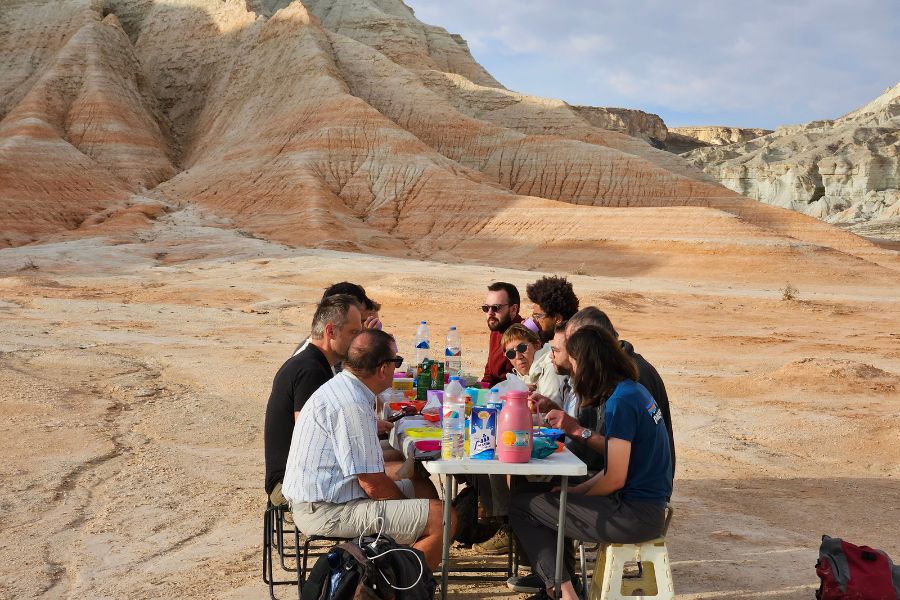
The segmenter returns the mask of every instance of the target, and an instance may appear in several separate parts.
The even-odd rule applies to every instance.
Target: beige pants
[[[429,500],[425,499],[390,500],[379,501],[366,498],[354,500],[344,504],[335,504],[323,502],[310,503],[306,502],[295,503],[291,506],[295,522],[302,533],[309,535],[319,535],[332,537],[353,538],[362,535],[373,535],[379,531],[395,539],[398,543],[411,544],[420,538],[426,527],[428,518]],[[413,485],[408,479],[395,482],[407,498],[414,498]],[[378,517],[383,517],[383,529],[380,524]]]

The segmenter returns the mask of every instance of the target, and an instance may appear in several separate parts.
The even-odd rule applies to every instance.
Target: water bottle
[[[419,365],[429,357],[430,341],[430,334],[427,322],[423,320],[420,323],[416,332],[415,341],[415,356],[416,364]]]
[[[490,391],[490,398],[489,403],[492,405],[497,405],[497,406],[501,405],[501,401],[500,397],[499,388],[491,388]]]
[[[464,389],[458,378],[454,378],[445,389],[442,411],[442,433],[441,454],[443,460],[463,459],[465,455],[466,428],[465,423],[465,398]]]
[[[461,353],[461,339],[456,326],[451,326],[447,335],[445,350],[445,373],[451,376],[462,376]]]

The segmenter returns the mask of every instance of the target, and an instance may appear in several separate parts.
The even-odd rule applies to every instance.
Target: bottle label
[[[530,442],[531,431],[513,430],[508,430],[502,433],[501,443],[506,447],[517,448],[528,447]]]
[[[461,350],[459,349],[454,350],[449,347],[445,348],[445,356],[450,357],[457,357],[461,356]]]
[[[424,340],[417,343],[416,346],[417,349],[429,349],[430,347],[429,342],[425,340]]]

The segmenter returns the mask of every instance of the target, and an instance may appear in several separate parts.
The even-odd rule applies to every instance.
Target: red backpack
[[[816,564],[816,571],[821,580],[821,585],[815,596],[819,600],[900,600],[900,569],[894,567],[889,557],[884,552],[865,546],[859,546],[825,535],[820,548],[820,557]]]

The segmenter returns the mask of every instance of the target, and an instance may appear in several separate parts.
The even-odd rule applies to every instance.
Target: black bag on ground
[[[328,554],[320,557],[316,562],[303,586],[300,600],[432,600],[437,583],[420,550],[399,544],[387,536],[382,535],[378,538],[365,537],[361,546],[355,542],[347,542],[334,546]]]

